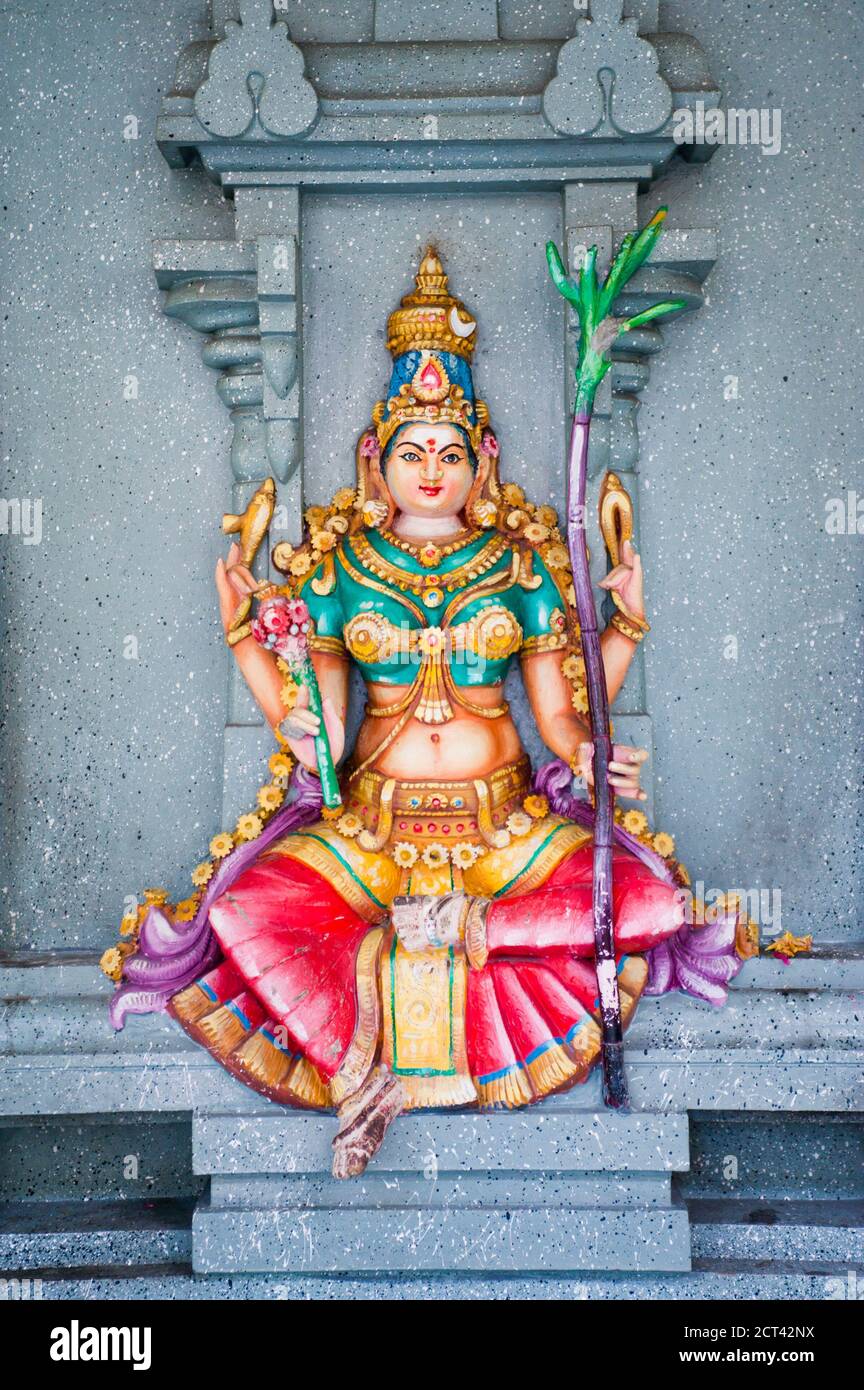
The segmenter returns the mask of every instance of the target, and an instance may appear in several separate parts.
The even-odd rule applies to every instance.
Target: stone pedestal
[[[252,1271],[375,1273],[504,1273],[601,1270],[682,1271],[691,1268],[687,1209],[671,1202],[671,1173],[688,1167],[687,1116],[640,1113],[625,1116],[578,1107],[578,1097],[518,1114],[428,1113],[403,1116],[390,1131],[383,1151],[358,1181],[336,1182],[329,1173],[334,1120],[316,1115],[268,1110],[253,1114],[199,1113],[193,1123],[195,1171],[211,1174],[210,1195],[199,1204],[193,1222],[193,1267],[200,1273]]]
[[[632,1111],[624,1116],[603,1111],[597,1074],[579,1088],[518,1113],[426,1112],[397,1118],[384,1148],[361,1180],[337,1184],[328,1174],[335,1117],[271,1106],[234,1080],[165,1016],[135,1018],[116,1036],[103,1025],[110,986],[92,961],[68,954],[0,967],[3,1027],[0,1105],[9,1150],[34,1165],[41,1147],[91,1146],[87,1127],[119,1128],[104,1165],[119,1176],[113,1200],[79,1201],[75,1189],[0,1210],[0,1262],[7,1271],[48,1271],[56,1296],[145,1297],[676,1297],[825,1297],[829,1281],[864,1268],[864,1207],[857,1112],[864,1108],[864,1057],[858,1044],[864,972],[861,952],[828,950],[786,967],[769,959],[756,960],[733,984],[728,1005],[718,1012],[679,995],[642,1002],[625,1044]],[[140,1130],[158,1119],[191,1131],[191,1152],[178,1163],[196,1174],[178,1202],[178,1177],[148,1200],[149,1158],[134,1184],[119,1181],[129,1156],[141,1152]],[[194,1184],[204,1184],[193,1212]]]

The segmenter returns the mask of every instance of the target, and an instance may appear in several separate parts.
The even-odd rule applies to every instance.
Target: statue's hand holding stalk
[[[280,729],[292,753],[308,770],[321,771],[326,804],[336,806],[339,801],[334,765],[341,757],[345,744],[344,723],[331,698],[322,697],[308,651],[293,653],[297,657],[299,690],[297,702],[287,721],[281,697],[284,678],[278,668],[272,643],[257,641],[253,632],[232,644],[233,653],[252,693],[274,730]],[[218,560],[216,571],[216,582],[223,628],[227,636],[235,625],[239,606],[248,605],[253,597],[261,593],[262,587],[241,560],[240,548],[233,544],[226,561]]]
[[[321,732],[321,717],[310,708],[310,697],[308,685],[302,684],[299,689],[297,701],[290,713],[283,719],[280,727],[291,751],[299,762],[311,770],[317,770],[315,743]],[[322,700],[322,710],[325,729],[334,763],[339,761],[344,751],[345,739],[345,727],[337,712],[331,699],[325,696]]]
[[[607,781],[616,796],[626,799],[645,801],[647,797],[640,784],[642,768],[650,755],[646,749],[627,745],[613,744],[612,757],[608,764]],[[578,781],[590,788],[594,782],[594,742],[589,740],[580,744],[570,761],[570,767]]]
[[[287,716],[288,729],[283,734],[281,721],[275,732],[287,742],[292,736],[299,749],[308,740],[314,748],[315,768],[320,776],[324,809],[335,810],[341,805],[341,796],[320,688],[311,658],[310,639],[314,632],[314,624],[305,601],[299,597],[292,597],[272,585],[265,584],[260,587],[258,612],[250,624],[252,637],[263,648],[276,654],[284,671],[291,677],[305,697],[299,719],[292,713]]]

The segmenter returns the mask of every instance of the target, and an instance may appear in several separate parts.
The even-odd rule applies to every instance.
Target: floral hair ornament
[[[480,453],[486,457],[498,459],[500,451],[497,438],[493,431],[487,428],[482,433],[480,444]]]
[[[313,624],[306,602],[299,598],[289,598],[268,585],[260,589],[258,611],[251,623],[251,634],[259,645],[274,652],[285,664],[291,677],[308,690],[308,708],[320,719],[320,730],[314,741],[318,771],[320,776],[324,806],[332,811],[342,807],[342,799],[324,720],[322,699],[309,648],[309,637]]]

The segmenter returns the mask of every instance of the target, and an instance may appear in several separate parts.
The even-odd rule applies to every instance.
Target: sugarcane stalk
[[[578,313],[580,332],[568,469],[567,536],[585,668],[592,742],[595,819],[593,839],[592,896],[594,946],[601,1019],[603,1092],[605,1105],[619,1110],[629,1104],[623,1061],[623,1033],[614,944],[612,851],[614,819],[614,790],[608,781],[612,747],[608,697],[588,555],[585,522],[588,450],[596,391],[611,366],[610,350],[621,333],[685,307],[684,301],[664,301],[626,319],[613,318],[610,313],[617,295],[650,254],[659,236],[666,211],[663,207],[639,234],[627,233],[600,288],[596,272],[597,247],[589,248],[581,272],[571,281],[555,243],[546,243],[547,263],[554,285]]]

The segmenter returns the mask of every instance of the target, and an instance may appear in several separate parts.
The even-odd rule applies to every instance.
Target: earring
[[[486,529],[495,526],[497,518],[497,509],[494,503],[488,499],[481,496],[474,501],[470,508],[470,516],[474,524]]]
[[[370,499],[363,503],[362,514],[364,522],[369,528],[380,529],[383,525],[387,517],[389,509],[385,503],[378,499]]]

